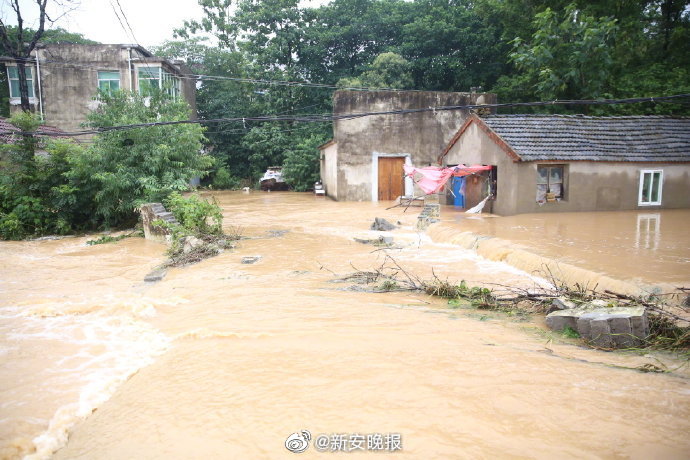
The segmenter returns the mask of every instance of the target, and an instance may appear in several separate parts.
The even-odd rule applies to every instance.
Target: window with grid
[[[640,180],[638,196],[638,206],[660,205],[662,198],[663,174],[663,170],[640,170]]]
[[[120,71],[98,71],[98,87],[100,91],[111,94],[116,91],[120,89]]]
[[[180,83],[179,78],[166,71],[162,71],[162,90],[174,99],[176,99],[179,97],[180,89]]]
[[[543,203],[549,201],[556,201],[564,198],[564,165],[543,165],[537,166],[537,187],[536,202]]]
[[[161,89],[161,67],[155,66],[147,66],[145,67],[139,67],[138,72],[138,89],[140,94],[144,96],[151,96],[156,91]]]
[[[19,83],[19,75],[18,70],[16,66],[7,66],[8,78],[10,90],[10,98],[21,98]],[[28,89],[28,97],[31,98],[36,97],[34,96],[33,73],[33,67],[25,67],[26,75],[26,81]]]

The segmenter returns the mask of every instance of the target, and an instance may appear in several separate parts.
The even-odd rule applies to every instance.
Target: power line
[[[301,87],[308,87],[324,89],[364,91],[402,91],[423,92],[427,90],[414,90],[416,89],[405,90],[394,88],[379,88],[352,86],[344,87],[334,85],[301,81],[297,81],[262,79],[200,74],[184,74],[175,76],[181,79],[209,81],[231,81],[241,83],[256,84],[276,86]],[[78,63],[63,61],[46,59],[42,59],[38,61],[45,65],[53,65],[73,67],[96,71],[103,69],[101,67]],[[22,58],[18,58],[14,60],[23,60],[33,63],[36,59]]]
[[[399,115],[428,112],[464,110],[515,107],[534,107],[564,105],[614,105],[653,102],[653,103],[674,101],[690,98],[690,94],[681,94],[668,96],[620,99],[588,100],[563,100],[485,104],[474,104],[406,109],[370,112],[363,112],[344,114],[282,115],[243,117],[233,117],[199,120],[182,120],[144,123],[95,128],[90,130],[60,133],[14,132],[23,135],[36,135],[60,137],[72,137],[148,127],[190,124],[207,124],[244,121],[269,122],[289,121],[294,122],[317,123],[354,119],[372,116]]]

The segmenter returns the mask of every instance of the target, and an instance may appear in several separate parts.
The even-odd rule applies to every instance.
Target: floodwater
[[[380,267],[387,251],[409,274],[526,287],[544,281],[503,262],[490,261],[456,245],[436,241],[414,231],[417,210],[385,209],[386,203],[336,203],[304,193],[219,193],[215,195],[224,210],[226,230],[239,226],[247,238],[235,250],[192,266],[174,269],[160,283],[144,284],[143,276],[164,259],[164,246],[136,237],[101,246],[85,246],[87,238],[1,243],[0,290],[0,458],[293,458],[284,445],[289,435],[308,429],[315,439],[318,435],[399,434],[402,450],[393,452],[363,451],[360,456],[426,458],[688,458],[690,452],[690,371],[674,358],[657,354],[606,353],[581,348],[544,330],[542,318],[526,321],[506,315],[451,309],[442,301],[412,292],[376,294],[345,289],[350,285],[332,282],[337,276]],[[367,228],[377,215],[402,226],[390,233],[399,248],[385,251],[352,240],[378,236]],[[669,368],[669,374],[649,374],[630,369],[647,363]],[[242,256],[261,255],[256,265],[241,264]],[[318,453],[312,444],[302,455],[328,457],[332,452]]]
[[[554,276],[572,284],[577,283],[593,288],[610,289],[626,293],[649,292],[671,292],[679,286],[690,287],[690,210],[675,210],[604,212],[529,214],[501,217],[486,215],[469,215],[446,206],[442,214],[443,222],[431,228],[429,233],[434,240],[454,243],[475,250],[487,259],[505,261],[528,272],[543,275],[550,270]]]

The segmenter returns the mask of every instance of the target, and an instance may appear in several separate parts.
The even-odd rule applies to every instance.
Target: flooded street
[[[586,285],[632,293],[637,289],[650,293],[660,290],[669,293],[679,286],[690,286],[690,233],[687,228],[690,221],[690,210],[685,209],[644,212],[625,211],[617,212],[587,212],[530,214],[502,217],[488,215],[468,215],[449,206],[444,208],[441,224],[434,227],[428,232],[435,241],[451,242],[467,248],[474,248],[487,259],[505,261],[531,273],[544,273],[546,264],[559,279]]]
[[[431,227],[428,234],[415,232],[418,209],[386,208],[392,204],[334,202],[305,193],[215,193],[224,212],[226,232],[238,227],[246,238],[234,250],[192,266],[170,270],[161,283],[143,283],[144,275],[165,259],[165,246],[134,237],[113,244],[86,246],[86,236],[50,241],[0,242],[3,260],[0,270],[0,458],[114,459],[135,458],[294,458],[285,446],[286,437],[305,429],[317,435],[400,434],[402,450],[393,452],[360,451],[362,456],[425,458],[689,458],[690,450],[690,371],[683,363],[659,354],[606,353],[578,347],[547,332],[540,317],[529,320],[471,310],[451,310],[445,301],[410,292],[380,293],[355,292],[332,280],[357,270],[370,270],[382,265],[386,252],[352,240],[379,236],[368,228],[376,216],[401,226],[390,233],[397,247],[387,251],[403,268],[421,277],[528,287],[544,281],[505,257],[482,258],[457,233],[480,232],[493,225],[494,236],[529,244],[530,224],[513,218],[483,218],[469,222],[444,211],[442,224]],[[582,254],[574,249],[584,245],[575,235],[578,223],[544,224],[545,232],[559,238],[543,239],[544,256],[558,255],[611,278],[640,279],[650,283],[679,283],[689,279],[687,232],[673,233],[688,216],[665,211],[661,218],[661,238],[641,239],[638,250],[643,271],[626,268],[591,243]],[[675,370],[668,374],[647,374],[631,369],[649,362]],[[317,452],[313,443],[301,456],[329,458],[334,452]],[[241,264],[242,256],[262,256],[254,265]]]

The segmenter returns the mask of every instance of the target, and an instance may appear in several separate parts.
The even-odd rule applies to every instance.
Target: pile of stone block
[[[578,332],[581,337],[596,346],[603,348],[629,348],[639,346],[649,333],[649,324],[646,309],[642,307],[632,307],[610,306],[604,301],[595,301],[581,305],[577,305],[565,299],[554,299],[553,311],[546,316],[546,325],[554,331],[562,331],[568,328]]]

